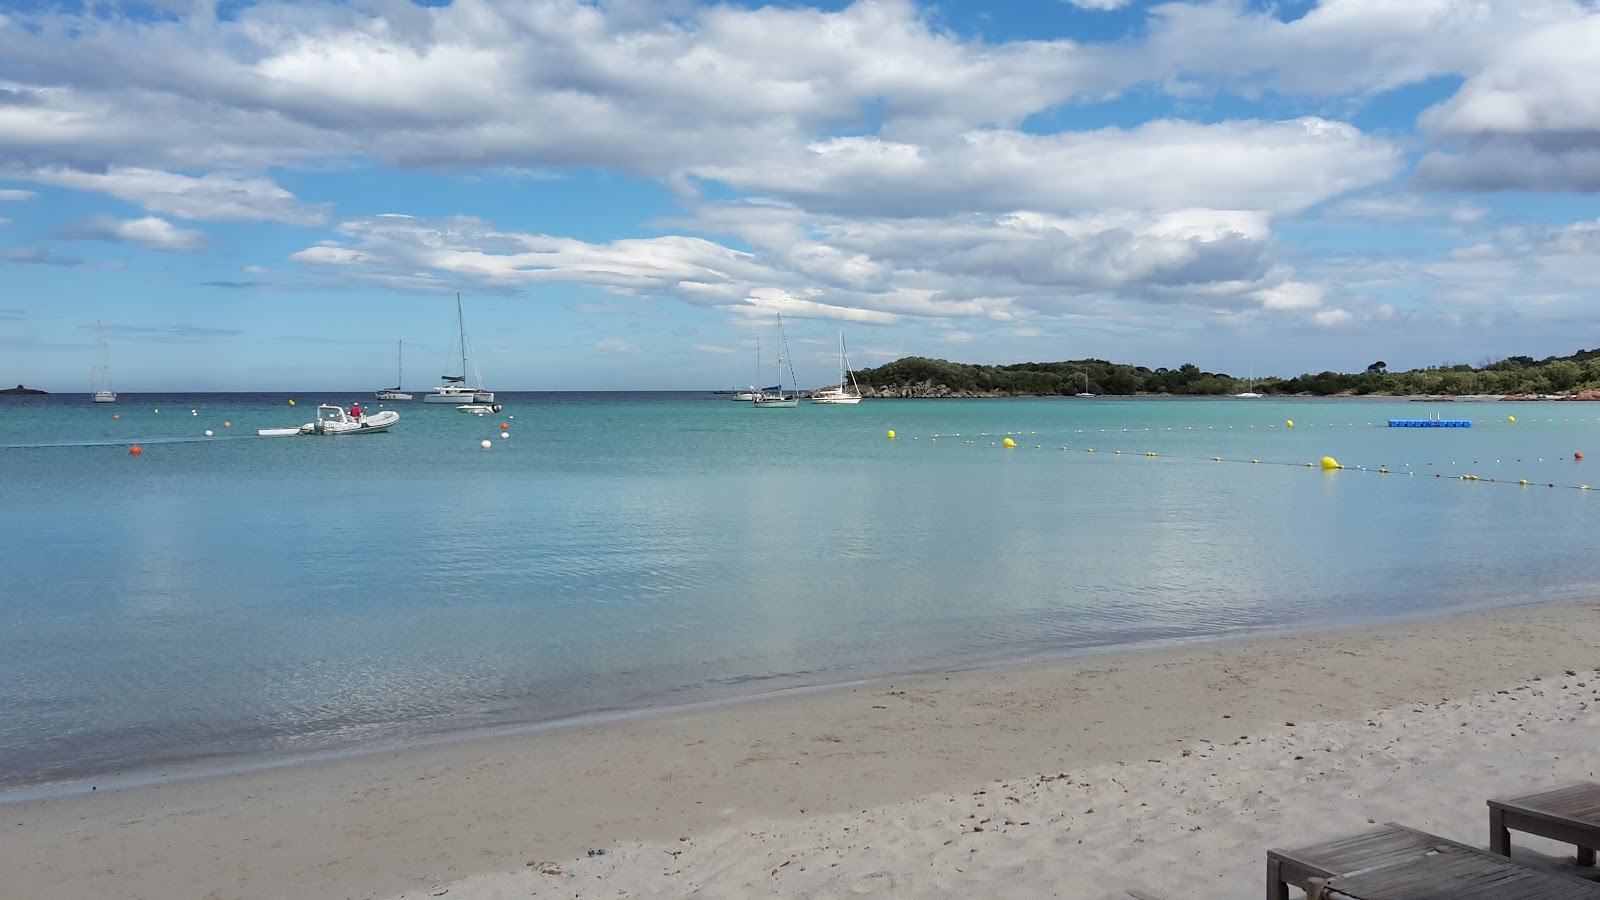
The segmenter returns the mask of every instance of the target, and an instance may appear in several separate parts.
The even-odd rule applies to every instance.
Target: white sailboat
[[[117,393],[111,388],[109,372],[108,350],[101,326],[98,322],[96,328],[98,343],[95,365],[91,369],[91,380],[92,402],[99,403],[113,403],[117,401]]]
[[[408,401],[413,399],[413,395],[403,390],[403,341],[400,341],[397,353],[397,385],[392,388],[380,389],[375,392],[375,397],[380,400]]]
[[[459,343],[461,354],[461,375],[441,375],[443,383],[422,398],[424,403],[446,403],[460,407],[492,404],[495,398],[494,393],[481,387],[481,377],[476,368],[475,361],[469,365],[470,346],[464,324],[460,296],[457,292]],[[479,386],[468,384],[468,371]]]
[[[1253,381],[1253,364],[1250,368],[1249,378],[1247,382],[1247,390],[1233,395],[1235,398],[1252,399],[1262,398],[1264,395],[1255,391]]]
[[[1092,398],[1097,396],[1097,395],[1089,391],[1089,376],[1086,369],[1082,372],[1084,380],[1084,390],[1075,395],[1079,397]]]
[[[786,394],[783,389],[783,372],[787,363],[790,384],[794,384],[795,380],[780,313],[777,317],[779,341],[779,357],[776,366],[779,384],[771,388],[761,389],[752,403],[755,408],[794,408],[798,406],[798,394]]]
[[[809,401],[816,404],[841,405],[849,405],[858,404],[861,400],[859,387],[850,368],[846,351],[844,337],[841,329],[839,337],[839,383],[837,387],[814,391]]]

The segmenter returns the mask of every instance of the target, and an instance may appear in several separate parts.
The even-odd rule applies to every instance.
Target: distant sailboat
[[[403,384],[403,341],[400,341],[397,353],[397,385],[391,388],[375,390],[375,397],[380,400],[403,401],[413,400],[413,394],[404,391]]]
[[[756,400],[765,391],[778,391],[780,386],[773,386],[765,388],[758,388],[753,384],[746,389],[736,390],[731,399],[736,402],[750,402]],[[755,339],[756,355],[755,359],[756,371],[756,380],[761,380],[762,374],[760,343],[759,335]]]
[[[770,389],[762,389],[752,403],[755,408],[793,408],[798,406],[798,394],[786,394],[783,389],[783,371],[787,363],[790,384],[795,383],[795,379],[780,314],[777,317],[778,330],[779,358],[776,367],[780,384]]]
[[[96,329],[98,344],[95,364],[91,369],[91,379],[92,401],[96,403],[113,403],[117,401],[117,394],[111,387],[109,372],[108,349],[101,325],[97,322]]]
[[[1089,392],[1089,376],[1087,370],[1084,370],[1083,374],[1084,382],[1084,390],[1075,396],[1081,397],[1092,398],[1097,396],[1096,394]]]
[[[424,403],[448,403],[458,408],[491,405],[495,398],[494,393],[483,388],[474,361],[470,370],[474,379],[479,382],[478,387],[468,383],[469,361],[469,344],[462,311],[460,293],[456,294],[458,316],[459,344],[461,354],[461,375],[441,375],[442,384],[423,397]],[[476,409],[465,409],[470,412]]]
[[[838,387],[815,391],[811,395],[810,402],[817,404],[843,405],[858,404],[862,399],[847,357],[842,329],[839,338],[839,363],[840,381]]]
[[[1235,398],[1254,399],[1262,398],[1264,395],[1255,391],[1253,381],[1253,364],[1249,371],[1249,378],[1247,382],[1247,390],[1233,395]]]

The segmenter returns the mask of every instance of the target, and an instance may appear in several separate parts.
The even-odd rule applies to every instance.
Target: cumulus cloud
[[[147,249],[187,252],[196,252],[205,248],[205,236],[201,231],[178,228],[161,218],[149,216],[133,220],[120,220],[107,215],[97,215],[85,219],[67,223],[54,230],[53,235],[62,238],[134,243]]]
[[[26,190],[16,189],[0,189],[0,201],[20,202],[32,199],[37,196],[35,192]]]

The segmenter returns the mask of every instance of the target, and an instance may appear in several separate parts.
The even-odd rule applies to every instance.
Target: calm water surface
[[[1063,656],[1089,648],[1316,627],[1600,594],[1600,567],[1590,549],[1600,494],[1576,489],[1592,477],[1573,453],[1600,448],[1600,408],[1589,404],[1093,399],[862,402],[861,406],[758,410],[706,394],[501,394],[502,414],[483,418],[409,402],[392,433],[355,438],[257,438],[256,428],[300,425],[320,400],[347,403],[361,395],[267,395],[125,395],[117,405],[90,405],[86,397],[0,398],[0,787],[288,759],[626,709],[639,709],[901,672]],[[1387,418],[1471,418],[1471,429],[1387,429]],[[1328,455],[1345,471],[1304,467]]]

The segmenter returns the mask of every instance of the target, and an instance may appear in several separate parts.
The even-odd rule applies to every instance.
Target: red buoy
[[[134,445],[130,447],[129,452],[130,455],[141,455],[143,451],[139,445]]]

